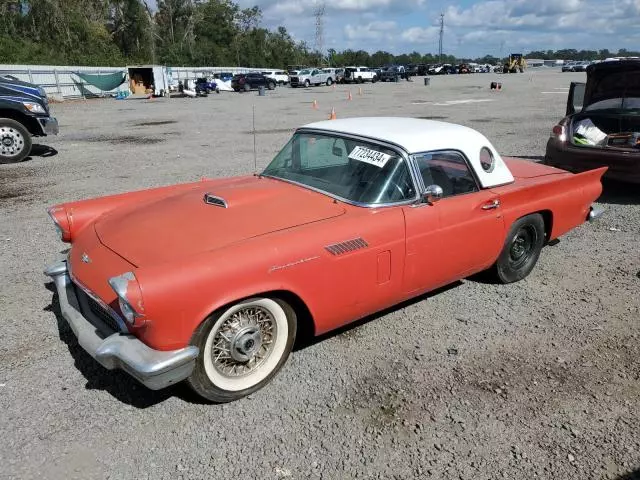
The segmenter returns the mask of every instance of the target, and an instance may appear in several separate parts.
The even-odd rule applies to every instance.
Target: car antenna
[[[252,122],[253,140],[254,162],[254,175],[256,175],[259,177],[261,176],[257,174],[257,161],[256,140],[255,119],[255,104],[253,104],[252,107]]]

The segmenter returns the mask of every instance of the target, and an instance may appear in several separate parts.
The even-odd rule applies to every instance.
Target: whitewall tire
[[[297,319],[294,310],[285,302],[277,298],[258,297],[244,300],[215,313],[200,326],[193,336],[192,343],[200,348],[200,352],[193,373],[188,379],[190,386],[202,397],[215,402],[227,402],[241,398],[261,388],[271,380],[286,361],[295,341]]]

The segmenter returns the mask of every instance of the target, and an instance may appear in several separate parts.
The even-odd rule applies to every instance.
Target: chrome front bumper
[[[591,206],[588,214],[587,219],[590,222],[594,221],[603,215],[604,211],[605,211],[603,207],[597,206]]]
[[[161,351],[152,349],[131,334],[115,333],[104,335],[97,326],[100,320],[93,316],[89,308],[83,308],[81,300],[76,293],[76,287],[71,280],[66,261],[61,261],[49,266],[44,273],[53,279],[57,289],[61,311],[77,338],[80,346],[104,367],[110,370],[119,368],[125,371],[150,389],[158,390],[181,381],[190,375],[195,365],[195,360],[199,353],[199,349],[193,346],[171,351]]]

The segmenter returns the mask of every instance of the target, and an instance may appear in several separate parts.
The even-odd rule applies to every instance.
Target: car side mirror
[[[423,198],[427,203],[432,204],[442,199],[444,195],[442,187],[435,185],[429,185],[425,190]]]
[[[332,152],[334,156],[338,157],[342,157],[343,155],[343,150],[339,147],[335,146],[332,148]]]

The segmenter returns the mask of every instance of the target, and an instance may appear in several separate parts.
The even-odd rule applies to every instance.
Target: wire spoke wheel
[[[213,364],[217,371],[221,374],[231,378],[249,374],[261,365],[264,360],[271,354],[277,332],[277,324],[269,311],[260,307],[248,307],[237,311],[218,328],[214,338],[211,352]]]
[[[197,366],[189,381],[199,394],[214,401],[231,401],[246,395],[260,388],[270,380],[285,362],[293,346],[296,330],[296,314],[287,303],[280,300],[264,297],[256,297],[239,302],[212,316],[196,334],[195,343],[201,349]]]

